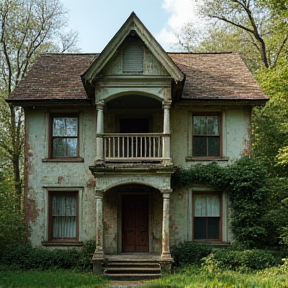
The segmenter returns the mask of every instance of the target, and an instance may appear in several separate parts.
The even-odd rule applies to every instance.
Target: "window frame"
[[[63,114],[59,113],[52,113],[51,115],[50,113],[49,126],[49,159],[58,160],[67,160],[71,159],[72,160],[79,159],[79,154],[80,148],[79,150],[80,141],[80,137],[79,133],[80,131],[79,126],[79,122],[80,116],[79,118],[79,113],[67,113]],[[57,157],[53,156],[53,141],[55,138],[59,138],[60,137],[53,136],[53,124],[54,118],[77,118],[77,136],[73,137],[61,137],[66,139],[68,138],[77,139],[77,143],[76,156],[63,156]]]
[[[195,112],[193,113],[192,114],[192,128],[191,126],[192,132],[191,130],[192,137],[191,141],[192,151],[192,157],[195,158],[201,158],[208,159],[219,158],[223,157],[223,144],[222,137],[223,139],[222,126],[222,113],[220,112]],[[215,137],[215,135],[209,134],[202,135],[194,134],[194,116],[217,116],[218,122],[219,136],[216,137],[219,137],[219,155],[208,155],[208,144],[206,150],[206,155],[195,155],[194,141],[194,137],[196,137],[200,135],[201,137],[205,137],[206,141],[207,141],[209,137]]]
[[[216,192],[212,191],[209,191],[205,192],[193,192],[192,199],[192,226],[193,224],[192,231],[192,238],[194,242],[209,243],[217,243],[222,242],[223,236],[223,199],[222,195],[223,193],[218,191]],[[209,216],[204,216],[201,218],[206,218],[206,230],[205,235],[206,233],[206,238],[200,239],[195,239],[195,200],[194,200],[196,195],[217,195],[219,200],[219,210],[220,214],[219,219],[219,237],[216,239],[208,238],[208,227],[207,223],[209,218],[215,218],[217,217]]]
[[[58,190],[60,191],[48,191],[48,241],[51,242],[78,242],[79,240],[79,191],[72,191],[74,190],[68,191],[64,191]],[[76,199],[75,198],[76,204],[76,217],[75,215],[76,221],[76,229],[75,234],[76,232],[76,237],[53,237],[53,224],[52,205],[52,200],[54,195],[63,195],[61,196],[75,195]]]

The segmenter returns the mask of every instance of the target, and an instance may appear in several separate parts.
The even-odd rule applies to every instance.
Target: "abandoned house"
[[[96,239],[96,246],[92,260],[95,273],[120,273],[119,271],[133,271],[133,267],[121,269],[117,272],[107,268],[112,261],[128,261],[139,264],[145,261],[146,273],[159,273],[171,270],[172,258],[170,252],[170,246],[188,241],[217,244],[228,244],[233,238],[229,229],[229,195],[212,187],[195,185],[187,188],[175,189],[171,186],[171,178],[177,169],[216,161],[223,165],[231,163],[243,155],[249,154],[251,147],[251,111],[254,106],[263,104],[268,100],[237,53],[166,53],[133,12],[100,54],[56,54],[48,53],[40,55],[27,77],[23,79],[7,101],[11,104],[24,107],[25,113],[25,189],[24,210],[32,245],[53,248],[81,247],[85,241]]]

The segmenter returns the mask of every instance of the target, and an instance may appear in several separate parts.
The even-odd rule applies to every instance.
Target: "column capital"
[[[173,191],[173,189],[163,189],[159,191],[163,194],[163,198],[164,196],[165,195],[170,195]]]
[[[99,198],[103,198],[104,191],[99,189],[95,189],[95,197],[99,199]]]
[[[96,109],[99,110],[103,110],[104,104],[105,106],[105,101],[104,100],[100,100],[96,102]]]
[[[165,109],[170,109],[172,101],[170,100],[165,100],[163,101],[162,102],[162,108]]]

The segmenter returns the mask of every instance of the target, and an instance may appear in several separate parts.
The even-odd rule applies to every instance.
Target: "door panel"
[[[148,195],[131,195],[123,195],[122,198],[122,252],[149,252],[149,242],[148,225],[149,199]]]

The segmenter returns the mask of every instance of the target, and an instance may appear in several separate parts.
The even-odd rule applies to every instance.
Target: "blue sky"
[[[146,27],[166,51],[171,51],[172,43],[176,42],[175,34],[171,31],[179,31],[180,27],[189,21],[193,21],[197,18],[195,11],[195,0],[60,0],[68,11],[69,20],[69,24],[68,28],[79,32],[79,40],[78,45],[83,53],[91,53],[101,52],[132,12],[134,11]]]

